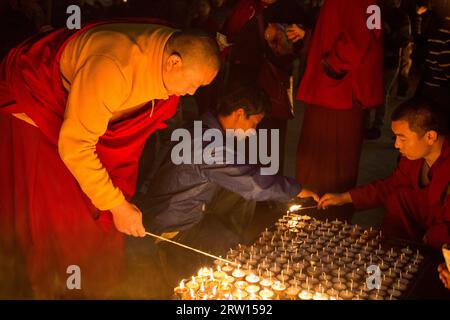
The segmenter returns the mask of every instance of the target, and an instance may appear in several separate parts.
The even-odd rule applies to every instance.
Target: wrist
[[[344,204],[352,203],[352,199],[350,194],[351,193],[347,192],[342,194],[343,198]]]

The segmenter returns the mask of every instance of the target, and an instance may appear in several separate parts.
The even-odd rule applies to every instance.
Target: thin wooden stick
[[[221,261],[225,262],[232,265],[239,266],[241,266],[240,265],[236,263],[211,254],[205,252],[188,246],[165,238],[154,234],[149,232],[145,232],[147,233],[145,234],[158,239],[164,241],[177,245],[186,249],[199,253],[212,258],[217,259]]]
[[[291,211],[288,211],[291,213],[303,210],[312,209],[319,207],[316,205],[313,206],[303,207],[301,207]]]

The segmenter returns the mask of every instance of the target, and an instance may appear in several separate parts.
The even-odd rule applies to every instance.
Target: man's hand
[[[303,188],[299,194],[296,196],[299,198],[306,198],[311,197],[317,202],[319,202],[319,198],[317,194],[310,190],[305,188]]]
[[[444,263],[438,266],[439,277],[442,282],[447,289],[450,289],[450,272],[447,268],[445,264]]]
[[[133,204],[129,203],[128,201],[124,201],[122,204],[110,210],[112,212],[113,218],[114,223],[118,231],[122,232],[128,235],[131,235],[135,237],[145,237],[145,229],[142,222],[142,214],[138,207]]]
[[[286,35],[288,39],[294,43],[304,38],[305,34],[305,30],[304,30],[297,25],[296,24],[292,24],[286,28]]]
[[[318,208],[321,209],[325,209],[329,206],[340,206],[349,203],[353,202],[350,195],[347,191],[347,193],[336,194],[328,193],[322,196],[322,197],[318,202]]]

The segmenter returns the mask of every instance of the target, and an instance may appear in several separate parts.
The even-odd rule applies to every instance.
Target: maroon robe
[[[323,5],[311,40],[306,70],[299,87],[297,98],[305,103],[305,112],[298,145],[296,167],[296,178],[301,183],[307,185],[320,194],[327,192],[342,192],[356,186],[363,138],[363,109],[372,107],[382,104],[384,99],[383,70],[383,42],[381,30],[369,30],[365,24],[369,16],[366,12],[368,6],[377,2],[373,0],[326,0]],[[331,208],[334,213],[330,217],[350,220],[353,211],[351,207]],[[329,66],[337,75],[325,71],[324,64]]]
[[[450,185],[450,141],[448,137],[443,145],[441,155],[430,169],[430,183],[422,188],[419,183],[423,160],[409,160],[403,157],[394,172],[387,179],[379,180],[365,186],[358,187],[350,191],[354,206],[358,210],[363,210],[383,206],[386,211],[382,227],[385,234],[390,237],[407,239],[415,241],[421,241],[425,238],[426,243],[439,251],[444,243],[450,243],[450,197],[447,192]]]
[[[25,260],[30,284],[37,298],[101,298],[112,297],[114,289],[120,284],[122,270],[123,236],[114,226],[111,213],[97,210],[92,204],[59,156],[57,145],[58,135],[64,116],[67,94],[62,85],[59,72],[59,59],[65,44],[78,33],[63,29],[29,39],[11,51],[0,67],[0,153],[2,157],[0,164],[0,252],[0,260],[19,256]],[[120,188],[128,200],[134,195],[139,158],[146,140],[151,133],[167,126],[164,122],[175,114],[179,98],[174,96],[165,101],[157,101],[153,110],[150,103],[128,117],[111,123],[106,132],[99,140],[96,149],[99,159],[108,171],[114,184]],[[67,267],[75,264],[81,268],[81,290],[68,290],[66,283],[68,276]],[[33,126],[12,116],[11,113],[26,113],[39,127]],[[92,24],[78,31],[82,32],[98,24]]]

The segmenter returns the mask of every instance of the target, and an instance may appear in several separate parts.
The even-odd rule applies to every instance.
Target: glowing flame
[[[295,204],[297,205],[291,205],[289,208],[288,213],[298,211],[301,207],[302,209],[302,205]]]

